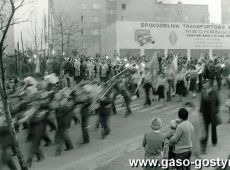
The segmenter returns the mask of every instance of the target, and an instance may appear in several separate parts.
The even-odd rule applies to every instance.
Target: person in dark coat
[[[89,106],[91,105],[91,101],[89,100],[87,101],[83,104],[81,106],[80,113],[81,117],[81,121],[82,135],[83,140],[82,144],[86,144],[89,143],[90,139],[89,140],[88,128],[88,124],[90,113],[90,111]]]
[[[64,100],[61,107],[56,110],[56,116],[58,128],[56,132],[56,140],[57,144],[56,149],[56,156],[58,156],[61,154],[62,148],[63,143],[65,142],[66,147],[65,151],[71,150],[73,149],[73,145],[71,140],[69,136],[69,132],[68,131],[70,127],[72,118],[73,116],[73,108],[74,103],[72,98],[70,98],[67,100],[64,99]]]
[[[215,75],[215,71],[214,73],[215,69],[215,68],[213,64],[213,61],[209,61],[209,63],[205,65],[204,74],[204,78],[209,80],[210,82],[211,87],[213,87],[214,83]]]
[[[203,89],[201,97],[200,111],[202,114],[202,115],[204,122],[204,136],[201,140],[201,150],[204,154],[206,152],[206,148],[208,140],[209,126],[210,124],[211,126],[212,132],[211,130],[212,138],[212,144],[215,146],[217,143],[217,125],[221,123],[218,117],[219,108],[220,106],[220,102],[219,97],[217,91],[212,88],[210,82],[208,82],[203,85]]]
[[[84,60],[81,60],[80,69],[80,78],[81,80],[85,80],[86,78],[86,71],[87,69],[86,64]]]
[[[13,140],[14,142],[12,135],[11,135],[8,127],[5,123],[5,125],[0,125],[0,164],[1,166],[5,166],[5,165],[11,170],[17,170],[17,168],[13,160],[11,155],[9,154],[8,150],[12,148],[13,145],[14,147],[14,143]]]
[[[49,108],[48,105],[49,101],[47,100],[42,100],[39,107],[35,110],[35,112],[29,121],[28,136],[28,141],[32,142],[31,143],[28,156],[27,163],[28,166],[31,167],[33,158],[35,154],[37,156],[37,160],[38,162],[43,160],[44,159],[44,155],[42,151],[39,147],[42,139],[46,139],[50,141],[51,140],[47,139],[48,137],[46,134],[46,129],[48,113]]]
[[[110,97],[107,96],[101,99],[99,109],[98,107],[99,119],[100,123],[103,129],[101,133],[101,138],[103,139],[109,134],[110,134],[109,120],[111,113],[112,109],[111,111],[111,101]]]
[[[74,65],[71,61],[71,59],[70,59],[65,63],[64,67],[64,71],[66,75],[68,73],[72,78],[74,75]]]
[[[215,61],[215,68],[214,72],[215,78],[217,82],[218,90],[221,90],[221,86],[222,74],[222,69],[220,65],[219,63],[218,65],[218,61]]]
[[[132,114],[131,107],[130,108],[131,100],[131,94],[128,90],[126,86],[127,85],[124,80],[118,79],[114,86],[113,87],[114,93],[113,91],[112,104],[112,108],[113,114],[117,114],[116,108],[115,105],[115,100],[116,98],[119,94],[123,96],[124,97],[125,107],[126,105],[126,110],[125,117],[127,117],[127,116]]]

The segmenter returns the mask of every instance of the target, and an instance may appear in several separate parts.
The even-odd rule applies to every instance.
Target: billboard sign
[[[152,38],[156,42],[152,45],[145,48],[170,49],[230,49],[230,25],[218,24],[208,24],[186,23],[174,23],[140,22],[128,22],[130,21],[124,22],[125,21],[119,22],[118,20],[117,25],[117,42],[118,48],[125,48],[129,49],[136,48],[140,48],[140,44],[138,43],[139,39],[147,36]]]

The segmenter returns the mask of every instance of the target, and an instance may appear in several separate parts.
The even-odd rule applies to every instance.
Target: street
[[[129,167],[128,158],[143,158],[143,149],[141,146],[144,132],[150,131],[150,120],[155,116],[162,118],[163,127],[162,132],[167,132],[170,120],[177,118],[177,111],[184,102],[192,100],[198,104],[200,100],[199,95],[193,99],[190,94],[188,97],[184,98],[183,103],[177,102],[177,97],[173,98],[173,102],[168,102],[165,107],[161,107],[161,103],[158,102],[155,96],[155,100],[150,107],[143,107],[144,100],[142,92],[142,97],[133,101],[131,107],[133,111],[133,114],[126,118],[124,118],[124,107],[120,104],[118,104],[118,115],[113,115],[111,118],[111,134],[106,139],[102,140],[100,138],[100,127],[96,132],[94,128],[96,120],[96,116],[92,116],[90,119],[90,143],[85,145],[80,145],[81,141],[81,133],[79,123],[77,126],[73,125],[70,130],[70,135],[75,147],[73,150],[67,152],[63,151],[61,156],[57,157],[54,156],[55,150],[55,146],[41,147],[45,154],[45,160],[41,162],[33,162],[32,169],[33,170],[91,170],[95,169],[100,170],[100,169],[104,170],[109,169],[109,170],[122,169],[126,170],[133,169]],[[229,128],[230,129],[229,124],[225,124],[218,127],[219,142],[216,148],[208,147],[208,153],[204,158],[209,158],[217,156],[224,156],[228,155],[228,139],[224,140]],[[25,137],[26,131],[21,131],[19,136],[21,145],[26,157],[27,155],[28,143],[25,143]],[[222,104],[221,110],[221,114],[224,120],[228,121],[228,109]],[[223,104],[227,96],[227,90],[223,89],[220,93],[222,103]],[[53,139],[54,133],[49,133],[50,137]]]

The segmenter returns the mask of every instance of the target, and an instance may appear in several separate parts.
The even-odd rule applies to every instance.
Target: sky
[[[209,5],[210,21],[212,23],[221,23],[221,0],[180,0],[182,3],[187,4],[204,4]],[[163,0],[163,2],[168,3],[176,3],[179,1],[177,0]]]
[[[22,32],[24,42],[25,46],[34,46],[34,44],[30,42],[34,42],[35,23],[37,23],[36,26],[38,32],[43,29],[44,14],[45,15],[47,15],[48,7],[48,0],[33,0],[33,3],[27,4],[18,10],[15,16],[17,16],[14,18],[21,18],[18,20],[27,20],[28,18],[28,21],[26,22],[14,25],[15,44],[16,44],[18,40],[20,43],[21,39],[21,35],[20,33]],[[38,33],[38,37],[37,38],[40,43],[40,39],[41,33]]]

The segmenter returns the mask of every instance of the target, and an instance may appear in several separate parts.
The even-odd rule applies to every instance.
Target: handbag
[[[228,98],[225,103],[225,106],[230,107],[230,98]]]

